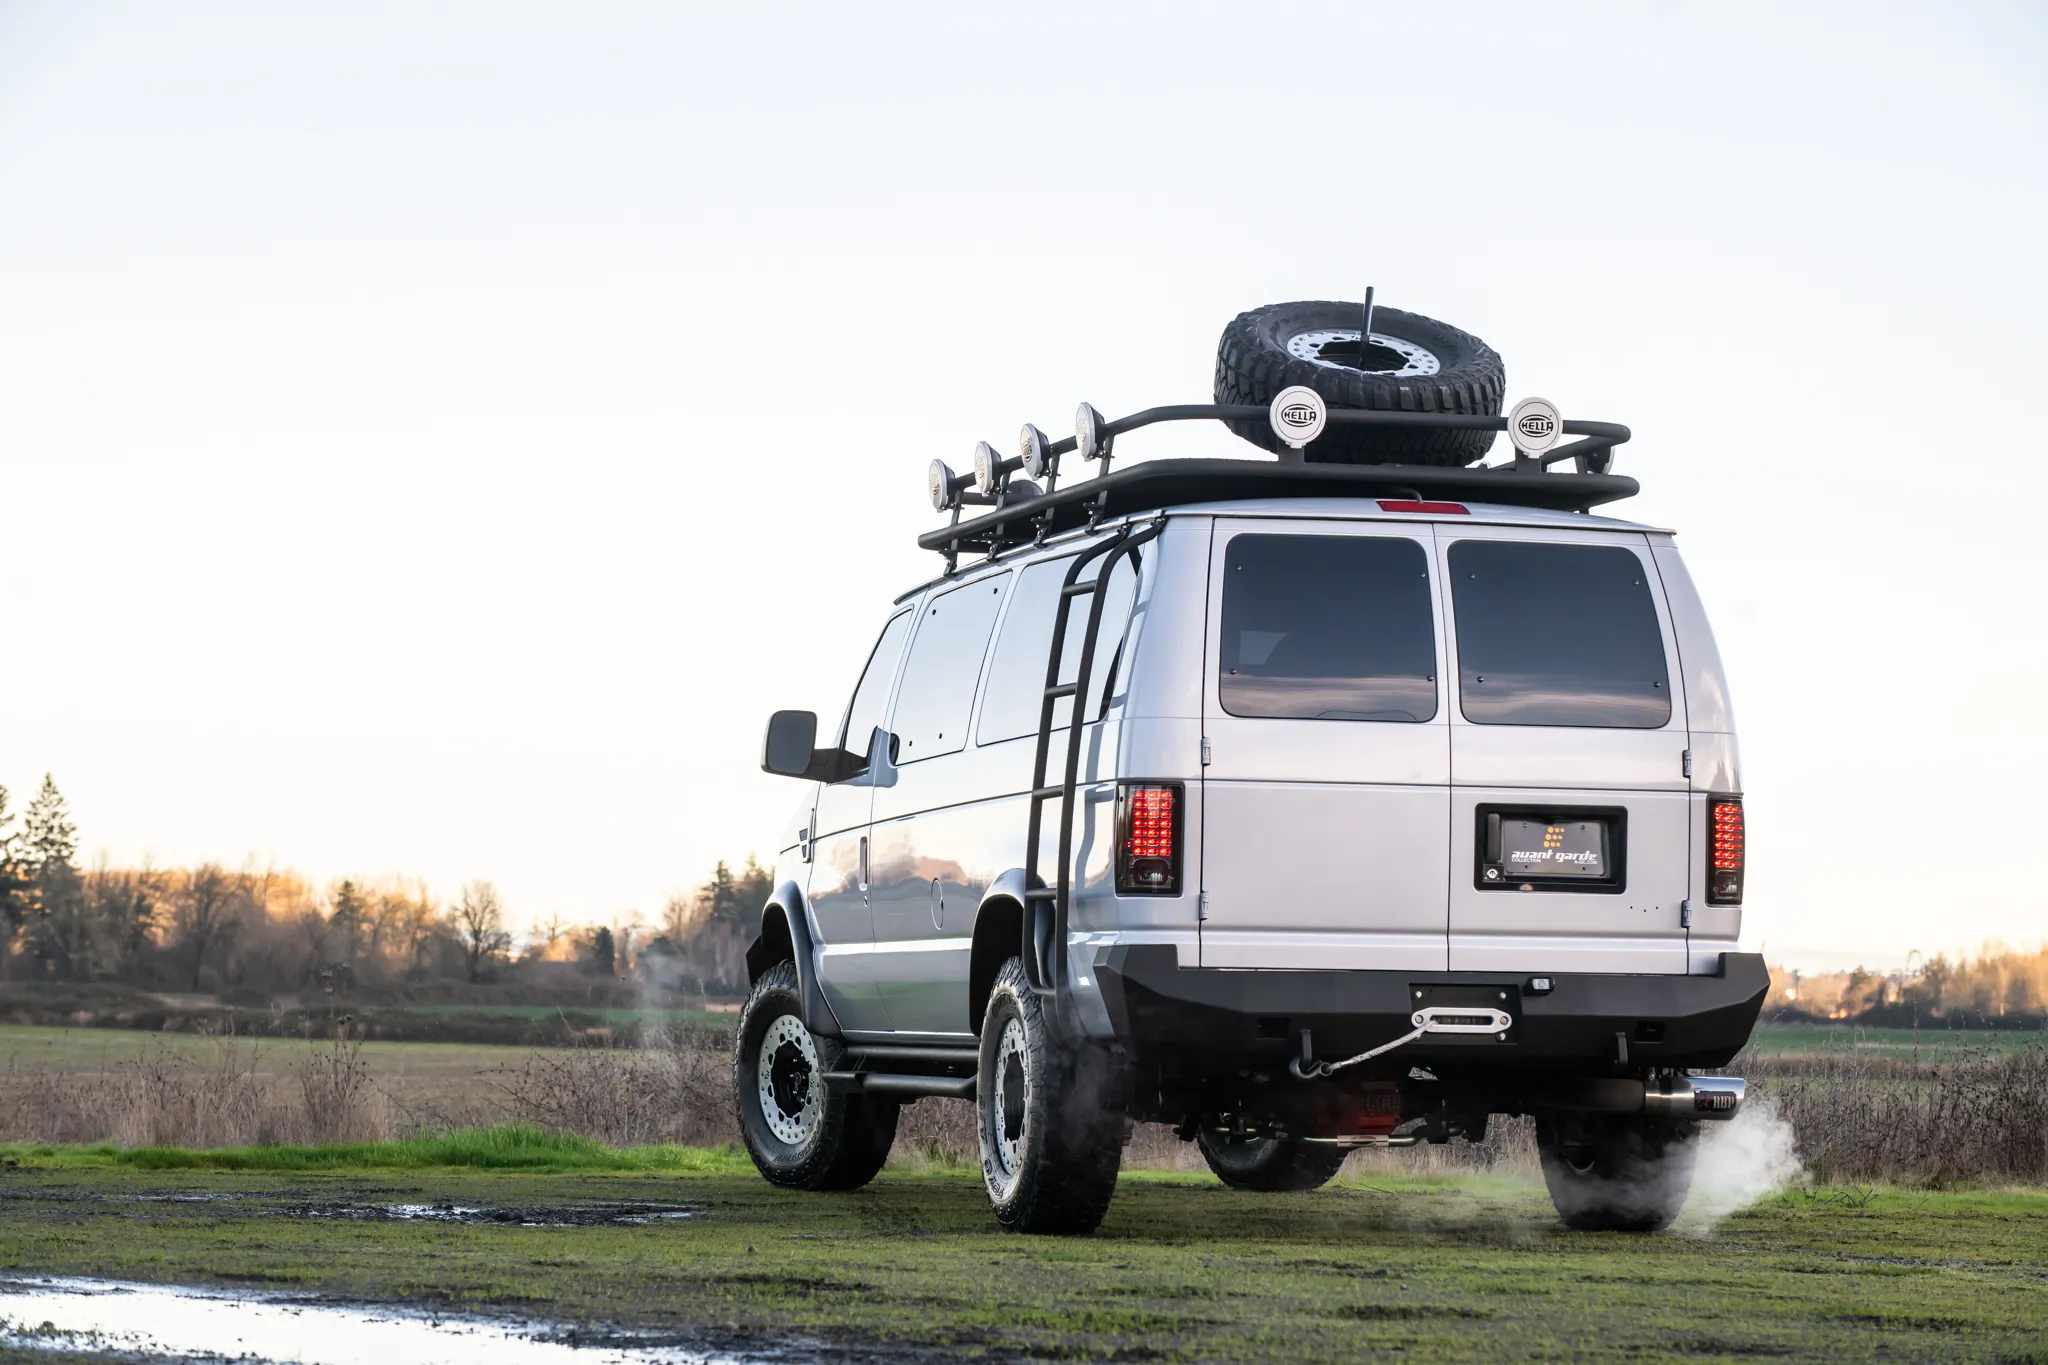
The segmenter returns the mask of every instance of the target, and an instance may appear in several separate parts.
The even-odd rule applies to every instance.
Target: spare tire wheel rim
[[[758,1093],[764,1119],[776,1139],[790,1146],[802,1146],[816,1129],[822,1106],[822,1071],[815,1043],[798,1016],[783,1013],[770,1024],[762,1040],[756,1063]]]
[[[1285,348],[1292,357],[1332,368],[1359,372],[1358,351],[1359,329],[1313,329],[1295,333],[1287,338]],[[1383,362],[1361,372],[1398,378],[1433,376],[1443,368],[1440,359],[1425,347],[1395,336],[1374,332],[1370,338],[1371,348],[1391,353],[1375,357],[1368,350],[1368,359]],[[1332,348],[1333,353],[1326,358],[1325,348]]]
[[[1020,1020],[1013,1018],[1006,1021],[996,1057],[991,1113],[991,1137],[1005,1183],[1013,1180],[1021,1165],[1025,1125],[1029,1102],[1030,1078],[1026,1063],[1027,1043],[1025,1030]]]

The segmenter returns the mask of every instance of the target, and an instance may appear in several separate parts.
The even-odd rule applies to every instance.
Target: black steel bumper
[[[1550,991],[1536,993],[1529,977],[1485,972],[1313,971],[1182,969],[1172,945],[1142,944],[1112,947],[1096,973],[1116,1036],[1136,1060],[1177,1069],[1213,1067],[1219,1063],[1284,1064],[1308,1029],[1315,1056],[1335,1060],[1380,1045],[1411,1031],[1413,1011],[1424,1006],[1490,1006],[1507,1011],[1515,1021],[1506,1036],[1426,1036],[1384,1058],[1403,1072],[1411,1065],[1451,1064],[1640,1072],[1645,1067],[1718,1067],[1726,1064],[1747,1040],[1768,992],[1768,972],[1761,954],[1724,953],[1715,975],[1633,975],[1549,974]]]

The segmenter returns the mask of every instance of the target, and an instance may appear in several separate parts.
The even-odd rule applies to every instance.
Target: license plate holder
[[[1478,813],[1476,886],[1489,890],[1565,890],[1620,891],[1625,884],[1626,812],[1612,808],[1563,809],[1495,806],[1481,806]]]

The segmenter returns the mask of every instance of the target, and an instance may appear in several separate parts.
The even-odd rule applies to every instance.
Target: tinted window
[[[1436,646],[1425,550],[1413,540],[1379,537],[1291,535],[1240,535],[1231,540],[1226,553],[1219,688],[1223,709],[1236,716],[1408,722],[1429,721],[1437,712]]]
[[[928,601],[921,611],[890,727],[900,742],[896,760],[902,764],[957,751],[964,747],[974,693],[1003,592],[1012,576],[1006,573],[949,591]]]
[[[841,730],[841,745],[859,755],[865,767],[874,729],[882,724],[887,697],[912,619],[912,613],[902,612],[889,621],[872,653],[849,705]]]
[[[1058,596],[1073,560],[1069,557],[1032,564],[1021,572],[999,636],[977,730],[977,742],[985,744],[1037,733]],[[1119,644],[1128,622],[1137,575],[1127,558],[1121,559],[1108,587],[1085,717],[1097,717],[1120,662]],[[1090,600],[1085,596],[1074,599],[1062,652],[1062,682],[1072,682],[1077,675]],[[1072,700],[1064,697],[1055,702],[1054,728],[1064,728],[1071,720]]]
[[[1672,711],[1664,645],[1644,562],[1633,551],[1620,547],[1461,540],[1448,552],[1460,663],[1460,705],[1466,719],[1475,723],[1656,729],[1668,723]]]

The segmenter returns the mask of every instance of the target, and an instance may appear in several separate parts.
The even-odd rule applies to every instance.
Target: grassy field
[[[2048,1362],[2048,1193],[1792,1191],[1721,1224],[1650,1237],[1569,1233],[1556,1224],[1540,1187],[1496,1178],[1351,1180],[1304,1197],[1231,1193],[1204,1175],[1127,1174],[1103,1231],[1090,1239],[1040,1240],[995,1234],[973,1171],[889,1172],[864,1191],[800,1196],[767,1187],[732,1152],[663,1148],[628,1151],[503,1132],[427,1143],[203,1154],[0,1148],[0,1269],[275,1288],[467,1311],[661,1328],[708,1347],[804,1337],[887,1355],[925,1347],[969,1355],[1110,1359],[1343,1360],[1392,1353],[1429,1361],[1502,1359],[1649,1360],[1711,1356]],[[441,1207],[441,1217],[398,1216],[416,1206]]]
[[[2043,1033],[2027,1030],[1874,1028],[1848,1025],[1787,1024],[1757,1026],[1748,1044],[1751,1051],[1771,1056],[1828,1056],[1852,1053],[1904,1058],[1916,1055],[1929,1059],[1942,1055],[2002,1055],[2043,1046]],[[1740,1071],[1740,1060],[1731,1070]]]

